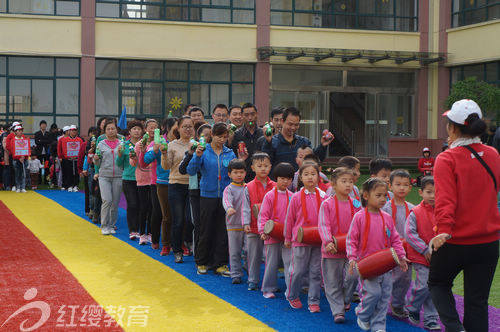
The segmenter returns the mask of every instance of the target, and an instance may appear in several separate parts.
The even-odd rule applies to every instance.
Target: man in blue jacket
[[[301,117],[300,111],[293,107],[288,107],[283,114],[283,127],[281,132],[271,137],[266,137],[266,142],[263,146],[262,151],[269,154],[273,162],[273,167],[282,162],[290,163],[296,171],[298,167],[295,159],[296,159],[297,150],[303,146],[307,146],[311,147],[311,143],[309,139],[305,137],[296,134],[299,128]],[[321,143],[312,151],[319,157],[322,162],[325,159],[328,145],[335,139],[332,133],[331,137],[321,137]]]

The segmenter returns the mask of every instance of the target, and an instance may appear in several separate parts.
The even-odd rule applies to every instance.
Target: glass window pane
[[[121,82],[122,103],[122,107],[126,107],[127,111],[127,114],[135,114],[133,115],[141,114],[141,106],[142,102],[141,97],[141,82]]]
[[[298,10],[313,10],[313,0],[295,0],[295,9]]]
[[[25,115],[23,116],[17,116],[16,115],[15,120],[20,121],[18,120],[22,121],[23,126],[24,130],[24,134],[33,134],[39,130],[40,130],[39,125],[40,121],[45,120],[48,124],[48,126],[50,126],[53,120],[53,116],[45,115]],[[75,124],[77,123],[72,123]]]
[[[147,82],[142,84],[143,92],[143,105],[142,114],[149,116],[163,116],[162,107],[162,83],[151,83]]]
[[[79,2],[69,1],[57,1],[56,4],[57,8],[56,9],[57,11],[56,15],[62,15],[79,16]]]
[[[493,62],[495,63],[490,63],[486,64],[486,82],[490,83],[491,82],[495,82],[500,80],[500,77],[497,75],[499,74],[498,70],[498,66],[500,62]]]
[[[6,57],[4,57],[0,56],[0,75],[5,75],[6,73]]]
[[[229,103],[229,85],[217,84],[211,84],[210,87],[210,109],[213,109],[217,104],[221,104],[228,105]]]
[[[42,76],[54,76],[54,70],[53,59],[49,58],[43,58],[21,57],[9,57],[9,74],[12,75]]]
[[[372,72],[354,71],[350,71],[347,75],[347,86],[381,87],[414,88],[415,86],[415,77],[414,73],[381,72]]]
[[[76,125],[79,129],[79,120],[78,116],[56,116],[56,122],[55,122],[58,126],[58,128],[61,128],[65,126]],[[82,134],[87,134],[85,133],[79,133]]]
[[[229,64],[213,64],[195,63],[190,64],[190,80],[209,81],[230,81],[230,68]]]
[[[271,0],[271,9],[291,10],[292,10],[292,6],[293,2],[288,0]]]
[[[165,114],[168,114],[169,111],[172,110],[174,116],[180,116],[182,112],[184,107],[188,102],[187,83],[175,83],[167,82],[165,88]]]
[[[484,65],[482,64],[478,64],[480,65],[476,65],[464,66],[464,78],[471,77],[476,77],[478,81],[484,81]]]
[[[233,10],[233,23],[244,24],[253,24],[254,22],[254,11],[246,10]]]
[[[464,24],[466,25],[473,24],[481,22],[486,21],[486,8],[480,8],[482,9],[471,10],[464,13]]]
[[[29,80],[9,79],[9,111],[19,113],[31,113],[31,81]]]
[[[209,108],[209,85],[205,84],[191,84],[190,87],[190,103],[193,104],[198,105],[204,109],[207,116],[211,111]]]
[[[413,17],[417,16],[418,12],[418,0],[398,0],[395,2],[396,6],[396,15],[399,16],[406,16]]]
[[[301,67],[297,68],[283,67],[273,67],[273,80],[272,82],[273,86],[293,87],[294,86],[340,86],[342,81],[342,71],[336,70],[329,70],[324,67],[314,68],[309,68]]]
[[[0,12],[6,12],[6,4],[7,0],[0,0]]]
[[[462,79],[462,68],[460,67],[450,68],[451,82],[452,86],[454,84]]]
[[[96,77],[99,78],[118,78],[118,74],[119,62],[114,60],[96,60]]]
[[[53,113],[53,80],[32,80],[32,113]]]
[[[76,79],[56,79],[56,114],[78,114],[79,108],[79,81]]]
[[[6,114],[6,105],[7,101],[6,96],[7,96],[6,91],[6,78],[2,77],[0,77],[0,114]]]
[[[249,82],[253,82],[253,65],[232,65],[232,81]]]
[[[160,80],[162,77],[162,72],[163,68],[161,62],[145,61],[121,61],[121,77],[131,79],[155,79]]]
[[[213,22],[226,23],[230,23],[231,19],[231,10],[227,9],[202,8],[201,13],[201,21],[204,22]]]
[[[9,0],[9,13],[32,14],[47,14],[49,15],[54,14],[54,5],[53,0]]]
[[[244,103],[249,102],[253,103],[253,85],[251,84],[233,84],[232,87],[232,97],[231,104],[234,104],[241,105]]]
[[[288,12],[271,12],[271,24],[274,25],[292,25],[292,13]]]
[[[188,78],[188,68],[187,63],[177,62],[168,62],[166,63],[165,64],[165,79],[168,80],[187,80]]]
[[[498,4],[493,5],[489,7],[488,8],[488,20],[492,20],[499,19],[500,17],[500,3]]]
[[[165,18],[168,20],[172,20],[189,21],[188,16],[188,10],[187,8],[177,7],[167,7],[165,10]]]
[[[99,17],[107,17],[116,18],[120,17],[120,14],[119,5],[117,4],[101,3],[97,3],[96,6],[96,16]]]
[[[118,81],[112,80],[96,80],[96,115],[118,115]]]
[[[394,28],[394,20],[395,19],[386,17],[360,16],[358,19],[358,28],[362,29],[373,30],[393,30]]]
[[[79,60],[77,59],[63,59],[59,58],[61,59],[56,59],[56,75],[59,76],[71,76],[78,77],[79,75]]]
[[[256,0],[233,0],[233,8],[255,8],[255,4],[254,1]]]
[[[318,26],[318,21],[320,25],[321,24],[320,20],[315,19],[315,17],[320,18],[318,17],[320,16],[309,13],[296,13],[294,16],[294,26],[302,26],[307,27],[314,26]]]

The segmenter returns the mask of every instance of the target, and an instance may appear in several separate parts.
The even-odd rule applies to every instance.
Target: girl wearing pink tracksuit
[[[317,187],[319,176],[319,165],[313,162],[304,162],[299,171],[299,175],[304,185],[302,189],[293,195],[288,208],[284,231],[286,247],[292,247],[292,261],[290,267],[290,280],[288,294],[288,300],[292,308],[297,309],[303,308],[299,296],[301,290],[303,278],[306,272],[309,271],[308,309],[311,313],[315,313],[319,312],[321,276],[321,247],[301,243],[297,241],[297,234],[300,227],[314,227],[318,225],[318,214],[322,201],[326,198],[326,194]]]
[[[282,257],[284,268],[285,280],[288,290],[289,275],[288,271],[290,264],[291,254],[291,249],[282,246],[282,241],[264,234],[264,226],[268,220],[272,220],[276,223],[284,224],[289,203],[293,193],[286,188],[290,185],[294,175],[294,169],[292,165],[288,163],[280,163],[275,167],[273,175],[277,182],[276,187],[265,195],[261,207],[257,222],[259,232],[264,243],[265,259],[265,270],[261,289],[265,298],[275,298],[274,292],[278,290],[278,285],[277,274],[280,256]]]
[[[365,208],[355,214],[348,233],[346,246],[349,263],[349,273],[352,274],[357,262],[363,258],[383,249],[393,247],[400,261],[400,266],[403,271],[408,270],[405,254],[400,237],[395,228],[392,217],[381,209],[387,201],[387,184],[379,178],[369,178],[363,185],[362,201]],[[362,329],[376,331],[386,329],[386,317],[388,306],[392,291],[392,270],[379,276],[368,279],[363,279],[361,283],[361,302],[356,308],[358,326]]]
[[[338,238],[347,234],[355,213],[359,211],[361,207],[355,207],[353,199],[349,196],[353,189],[354,183],[354,175],[353,171],[345,167],[339,167],[333,171],[331,182],[335,195],[326,199],[322,204],[319,213],[319,222],[318,220],[319,233],[322,240],[321,252],[322,254],[322,271],[325,290],[325,294],[329,303],[336,324],[345,322],[345,310],[348,310],[350,303],[344,303],[345,294],[343,289],[344,279],[344,268],[347,261],[345,252],[339,252],[332,239],[334,237]],[[346,278],[357,278],[357,275],[351,275],[347,274]],[[347,297],[351,298],[352,294]]]

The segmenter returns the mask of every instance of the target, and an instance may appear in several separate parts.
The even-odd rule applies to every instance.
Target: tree
[[[477,81],[476,77],[469,77],[454,84],[448,97],[444,102],[446,109],[450,109],[453,103],[462,99],[472,99],[478,104],[482,111],[483,117],[487,117],[500,124],[500,88],[494,86],[482,81]]]

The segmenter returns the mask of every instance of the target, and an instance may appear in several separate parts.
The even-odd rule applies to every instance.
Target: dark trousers
[[[198,245],[200,223],[199,225],[200,217],[200,193],[199,189],[192,189],[190,190],[189,191],[189,198],[191,213],[192,224],[194,229],[193,233],[193,237],[194,249],[195,251]]]
[[[10,161],[10,165],[4,165],[2,174],[4,189],[9,190],[10,190],[14,182],[14,179],[12,161]]]
[[[13,161],[15,174],[15,183],[16,189],[21,190],[25,189],[26,187],[26,176],[27,166],[28,164],[26,158],[23,163],[19,160],[15,160]]]
[[[38,184],[39,177],[39,173],[30,173],[31,185],[30,185],[32,189],[35,188],[37,188]]]
[[[172,217],[170,205],[169,200],[169,184],[157,184],[157,193],[162,215],[161,232],[161,242],[163,247],[170,246],[172,234],[171,236]]]
[[[87,214],[90,210],[90,196],[88,176],[83,176],[84,187],[85,199],[85,211]]]
[[[458,245],[446,243],[437,251],[432,253],[428,283],[433,302],[439,314],[441,321],[449,332],[461,331],[465,330],[469,332],[488,332],[488,299],[499,255],[499,242],[495,241],[490,243],[474,245]],[[464,279],[464,315],[463,326],[460,321],[452,291],[453,281],[460,271],[463,271]]]
[[[200,197],[200,228],[198,246],[195,257],[196,263],[198,265],[205,265],[215,268],[228,264],[228,240],[225,221],[225,211],[223,207],[221,198],[212,198]]]
[[[161,206],[160,205],[157,192],[157,185],[151,185],[151,201],[152,205],[151,220],[151,224],[152,244],[159,244],[160,239],[162,220]]]
[[[187,184],[177,184],[169,184],[168,193],[168,198],[172,215],[172,230],[171,234],[172,246],[174,253],[183,252],[182,246],[184,238],[183,233],[186,221],[190,223],[188,219],[188,209],[189,205],[188,186]]]
[[[75,160],[63,159],[61,164],[62,172],[62,184],[63,188],[70,188],[76,186],[78,186],[79,182],[79,176],[77,168],[77,161]]]
[[[139,231],[140,235],[144,235],[150,233],[151,233],[151,212],[152,208],[151,199],[151,185],[145,186],[138,186],[139,210],[138,219],[139,217]]]
[[[127,216],[127,221],[129,233],[138,232],[139,218],[139,195],[138,191],[137,182],[133,180],[122,180],[122,186],[124,194],[127,204],[127,210],[126,208]]]

